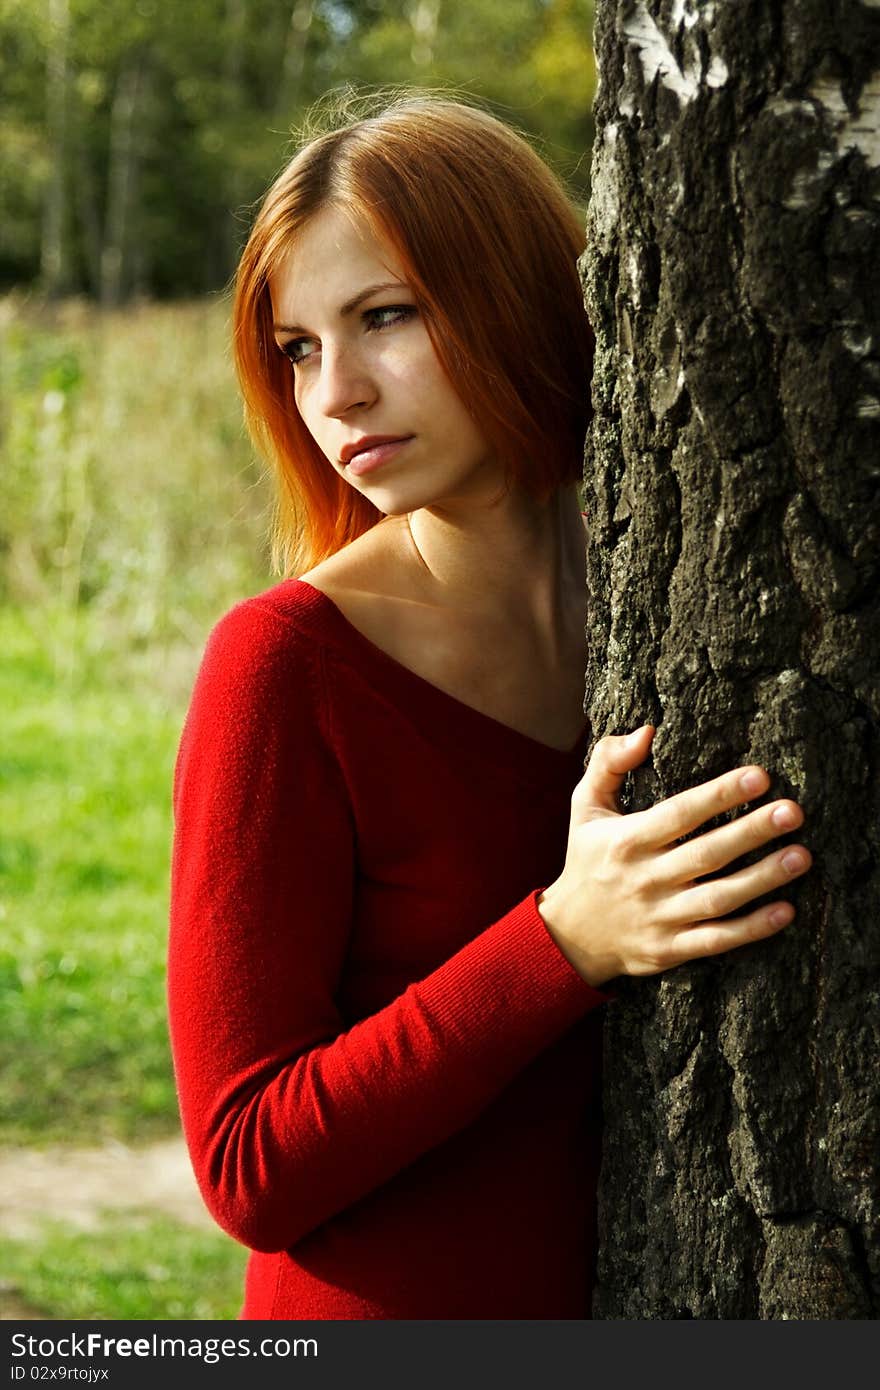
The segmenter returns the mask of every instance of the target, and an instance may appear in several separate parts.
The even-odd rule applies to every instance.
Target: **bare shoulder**
[[[435,662],[442,657],[442,648],[437,644],[438,624],[442,615],[421,590],[408,548],[409,535],[405,517],[385,517],[365,534],[298,577],[326,594],[349,622],[371,641],[403,664],[411,665],[429,678],[436,676]]]
[[[299,577],[337,602],[359,594],[366,598],[385,598],[403,603],[426,598],[420,591],[418,573],[412,563],[411,542],[406,516],[390,516],[384,518],[368,531],[335,554],[320,562]],[[588,520],[584,515],[583,526],[588,530]]]
[[[403,562],[404,547],[405,517],[386,517],[361,536],[298,577],[326,594],[335,601],[357,594],[389,598],[407,593],[407,585]]]

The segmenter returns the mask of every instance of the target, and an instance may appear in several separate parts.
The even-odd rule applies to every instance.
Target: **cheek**
[[[301,419],[309,433],[316,441],[320,443],[320,433],[321,415],[313,409],[310,403],[310,391],[298,378],[294,388],[294,400]]]
[[[294,388],[293,392],[296,405],[301,417],[306,421],[308,414],[308,393],[300,374],[295,373],[293,380]]]

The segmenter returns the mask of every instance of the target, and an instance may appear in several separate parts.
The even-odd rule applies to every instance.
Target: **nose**
[[[350,345],[337,345],[324,341],[321,350],[320,373],[317,394],[317,405],[323,415],[333,418],[341,418],[354,408],[367,406],[374,401],[376,394],[376,385],[361,355]]]

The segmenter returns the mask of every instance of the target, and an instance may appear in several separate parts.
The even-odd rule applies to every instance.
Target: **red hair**
[[[292,370],[274,340],[268,282],[309,219],[328,205],[352,211],[396,254],[423,316],[437,355],[454,388],[513,479],[540,500],[582,476],[583,443],[590,416],[589,393],[593,349],[576,264],[584,245],[583,233],[558,178],[520,135],[484,111],[447,98],[409,93],[369,114],[308,139],[270,187],[251,231],[237,270],[233,316],[234,352],[250,436],[274,464],[278,480],[274,556],[285,574],[304,570],[367,531],[383,514],[334,471],[302,422],[295,403]]]

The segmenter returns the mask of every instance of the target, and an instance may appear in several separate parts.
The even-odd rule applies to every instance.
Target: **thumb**
[[[578,820],[585,820],[596,811],[619,813],[618,797],[625,775],[646,760],[656,730],[654,726],[647,724],[626,736],[605,736],[594,746],[585,773],[574,792],[573,803],[578,807]]]

